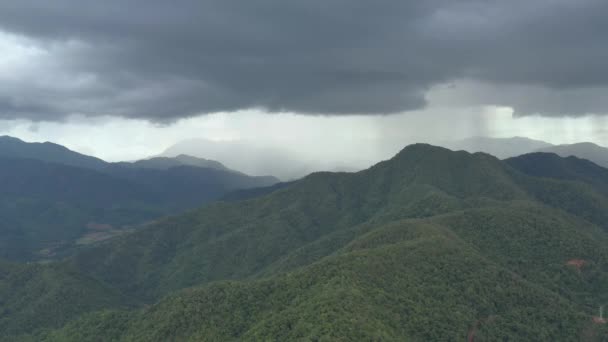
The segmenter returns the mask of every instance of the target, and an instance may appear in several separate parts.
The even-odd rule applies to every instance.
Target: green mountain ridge
[[[426,155],[427,149],[414,146],[390,162],[383,162],[368,170],[357,174],[316,173],[268,197],[234,204],[212,204],[190,214],[168,219],[158,224],[153,231],[148,230],[125,237],[130,241],[111,242],[84,251],[82,257],[73,260],[79,267],[132,291],[154,297],[167,291],[208,281],[247,276],[251,272],[259,272],[265,265],[276,262],[294,249],[332,233],[371,221],[375,223],[410,217],[424,217],[482,204],[477,201],[470,203],[458,199],[478,190],[497,200],[525,198],[525,194],[515,187],[509,188],[508,174],[500,175],[502,164],[489,155],[472,156],[466,153],[455,153],[437,148],[435,154]],[[441,173],[435,175],[421,171],[442,158],[453,158],[456,165],[458,158],[480,161],[480,167],[471,168],[472,164],[464,162],[459,168],[444,169],[433,168]],[[157,254],[163,256],[149,273],[133,274],[131,268],[138,270],[137,264],[155,262]],[[455,178],[465,176],[472,181],[456,187],[444,177],[446,173]],[[282,242],[275,244],[267,242],[267,236]],[[440,182],[434,187],[422,184],[435,181]],[[161,289],[149,289],[150,284],[161,285]],[[105,258],[98,261],[99,254]]]
[[[599,341],[608,339],[606,327],[591,320],[598,307],[608,300],[608,228],[605,223],[608,201],[606,195],[576,175],[565,180],[553,174],[533,175],[517,163],[502,162],[488,154],[459,152],[421,144],[408,146],[392,159],[355,174],[316,173],[278,189],[244,201],[212,203],[182,215],[167,218],[135,232],[88,247],[52,267],[74,270],[135,302],[150,304],[131,310],[120,307],[88,311],[51,324],[40,324],[38,329],[23,329],[19,315],[5,319],[13,331],[22,331],[3,340],[81,341],[114,340],[118,341],[345,340],[467,340],[484,341],[507,340],[527,341],[572,340]]]

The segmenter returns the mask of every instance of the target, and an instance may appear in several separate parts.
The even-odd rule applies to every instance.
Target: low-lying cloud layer
[[[606,113],[608,82],[608,2],[604,0],[428,0],[424,1],[384,0],[373,1],[323,0],[293,1],[261,0],[186,0],[178,1],[140,0],[76,1],[3,0],[0,5],[0,119],[61,120],[70,115],[98,116],[107,115],[167,122],[200,114],[254,108],[272,112],[283,111],[310,114],[384,114],[420,109],[426,105],[429,90],[438,85],[453,84],[463,94],[462,105],[496,105],[513,107],[517,115],[535,114],[565,116]]]

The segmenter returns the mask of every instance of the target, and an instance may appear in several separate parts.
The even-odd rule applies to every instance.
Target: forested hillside
[[[110,340],[127,341],[208,340],[284,340],[497,341],[602,341],[608,339],[606,325],[594,318],[600,306],[608,303],[608,202],[606,194],[581,176],[573,175],[568,178],[533,175],[517,165],[480,153],[455,152],[427,145],[409,145],[395,157],[359,173],[318,173],[243,201],[213,203],[182,215],[167,218],[134,232],[86,248],[60,262],[36,266],[36,274],[57,270],[80,278],[70,284],[97,289],[95,295],[83,294],[79,313],[52,321],[41,314],[35,328],[23,322],[30,318],[23,312],[0,313],[6,332],[3,340],[84,341]],[[0,277],[0,303],[13,303],[15,294],[29,303],[44,302],[44,295],[34,290],[15,291],[19,270],[7,267]],[[118,295],[130,300],[113,305]],[[74,304],[60,299],[54,307]]]

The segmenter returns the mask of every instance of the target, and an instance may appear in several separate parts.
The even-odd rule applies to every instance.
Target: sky
[[[180,140],[200,138],[216,141],[241,141],[260,146],[277,146],[300,158],[363,164],[386,158],[411,142],[436,142],[473,136],[525,136],[557,144],[587,141],[608,145],[606,118],[608,114],[608,2],[604,0],[426,0],[379,0],[371,2],[338,0],[279,1],[275,0],[183,0],[170,2],[157,0],[54,0],[3,0],[0,4],[0,132],[30,141],[52,141],[110,161],[137,159],[159,154]]]

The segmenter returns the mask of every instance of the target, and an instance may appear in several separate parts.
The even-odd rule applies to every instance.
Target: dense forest
[[[405,148],[393,158],[358,173],[316,173],[302,179],[263,190],[242,192],[179,215],[168,217],[105,241],[89,244],[58,260],[45,263],[0,263],[0,341],[284,341],[288,340],[325,341],[608,341],[608,325],[597,318],[599,307],[608,302],[608,171],[580,159],[564,159],[554,155],[534,154],[503,161],[482,153],[456,152],[419,143]],[[534,167],[550,159],[552,167]]]

